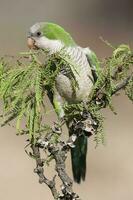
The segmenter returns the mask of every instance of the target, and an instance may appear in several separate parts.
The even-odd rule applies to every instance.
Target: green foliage
[[[41,125],[41,121],[42,115],[45,109],[43,103],[43,96],[44,98],[43,89],[43,69],[36,61],[34,56],[32,56],[32,60],[29,64],[25,64],[18,62],[17,62],[15,66],[10,69],[9,69],[3,73],[1,71],[0,84],[1,82],[0,95],[3,101],[3,119],[2,126],[8,123],[13,120],[11,119],[17,118],[16,125],[17,130],[20,134],[21,132],[21,122],[23,118],[26,118],[26,123],[25,125],[29,132],[30,139],[34,138],[37,131],[39,134],[39,132]],[[3,67],[6,65],[2,63]]]
[[[59,54],[55,54],[49,57],[46,57],[44,64],[39,61],[38,58],[40,54],[44,56],[44,52],[43,51],[36,53],[37,52],[31,53],[32,52],[26,53],[22,53],[23,57],[22,55],[10,68],[6,58],[2,58],[0,64],[0,98],[2,99],[3,105],[2,126],[9,124],[12,120],[16,119],[16,127],[18,134],[23,134],[25,133],[29,135],[30,140],[34,140],[44,131],[45,133],[43,121],[45,113],[45,104],[46,86],[50,86],[49,87],[52,93],[54,91],[55,83],[55,79],[60,71],[62,66],[65,66],[70,66],[69,73],[71,80],[72,78],[73,88],[76,87],[76,81],[74,78],[74,67],[69,63],[69,65],[65,64],[68,62],[70,62],[68,57],[61,53]],[[21,128],[23,121],[24,127]],[[22,56],[22,61],[20,61],[21,59]]]
[[[72,86],[74,91],[78,85],[75,78],[75,73],[78,73],[76,66],[74,64],[66,54],[63,48],[62,51],[58,53],[52,55],[48,55],[47,52],[41,51],[24,53],[16,60],[14,64],[9,64],[8,59],[6,58],[1,58],[0,63],[0,97],[3,103],[2,124],[3,126],[8,124],[15,119],[18,134],[28,134],[31,141],[34,141],[41,135],[48,132],[49,129],[44,122],[45,116],[45,99],[47,92],[46,88],[48,85],[52,93],[54,92],[55,84],[55,80],[60,71],[64,69],[69,73],[67,74],[72,81]],[[112,56],[102,62],[103,67],[101,69],[101,73],[98,72],[99,76],[93,88],[91,93],[88,98],[88,101],[75,104],[65,104],[64,108],[67,120],[73,119],[75,117],[81,118],[81,113],[85,110],[90,113],[91,116],[95,121],[97,125],[95,128],[95,140],[98,145],[100,142],[104,143],[103,119],[104,119],[100,111],[107,106],[115,113],[114,109],[112,105],[112,95],[114,94],[118,84],[123,80],[125,80],[132,72],[133,57],[133,53],[127,45],[121,45],[113,50]],[[133,101],[133,77],[131,76],[128,81],[124,88],[126,93],[130,100]],[[44,56],[45,53],[45,59],[43,63],[38,59],[40,55]]]
[[[119,83],[127,78],[129,74],[132,74],[133,54],[133,53],[129,47],[129,46],[125,45],[121,45],[116,48],[115,47],[113,52],[112,57],[107,58],[103,63],[103,67],[101,73],[100,73],[97,81],[94,86],[92,91],[89,97],[88,106],[88,108],[94,119],[97,121],[98,125],[96,133],[95,140],[97,144],[100,142],[104,143],[104,139],[103,120],[104,118],[101,113],[100,110],[108,106],[115,115],[116,113],[112,104],[112,96],[115,92],[116,88]],[[130,78],[126,87],[121,88],[125,90],[127,95],[132,102],[133,100],[133,78]]]
[[[97,125],[95,137],[94,139],[96,143],[96,146],[101,143],[103,144],[105,143],[104,130],[103,124],[104,118],[102,114],[99,110],[99,108],[96,104],[92,104],[88,109],[89,109],[89,111],[91,114]]]

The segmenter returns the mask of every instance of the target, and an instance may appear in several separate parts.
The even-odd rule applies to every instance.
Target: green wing
[[[59,118],[60,119],[62,119],[64,117],[65,113],[64,112],[62,99],[58,92],[56,91],[58,90],[55,90],[53,98],[53,105],[55,109],[55,111],[57,115]]]
[[[92,70],[92,73],[95,81],[96,81],[98,77],[101,72],[100,62],[98,58],[94,52],[87,47],[88,48],[85,48],[83,49],[86,55],[88,61],[91,66]]]
[[[52,92],[49,86],[46,86],[45,88],[47,92],[47,95],[50,101],[53,106],[56,113],[59,119],[63,118],[64,117],[64,113],[63,104],[61,100],[61,96],[59,94],[56,89],[54,90],[56,91]]]

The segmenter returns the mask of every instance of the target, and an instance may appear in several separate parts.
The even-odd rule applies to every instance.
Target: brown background
[[[79,45],[86,46],[90,46],[96,52],[99,57],[105,57],[111,54],[111,49],[104,44],[99,38],[101,36],[114,45],[122,43],[129,43],[132,47],[133,31],[133,1],[125,0],[110,1],[108,0],[57,0],[25,0],[21,1],[17,0],[0,0],[0,55],[7,54],[15,54],[21,51],[27,50],[26,43],[26,33],[29,27],[36,22],[43,21],[52,21],[60,24],[66,28],[73,36]],[[96,150],[93,140],[90,141],[88,155],[88,167],[86,181],[80,185],[74,184],[75,189],[83,199],[102,200],[133,200],[133,136],[132,132],[133,126],[133,106],[122,93],[120,97],[114,97],[113,102],[119,115],[115,116],[108,110],[104,111],[105,119],[106,146],[99,146]],[[38,179],[33,172],[35,165],[34,161],[28,158],[28,157],[24,151],[24,145],[26,144],[24,136],[17,137],[15,134],[15,129],[11,127],[0,128],[0,200],[27,200],[31,199],[34,200],[51,199],[51,195],[48,188],[43,185],[38,185]],[[71,173],[70,159],[67,163],[68,171]],[[48,120],[51,119],[52,114],[48,114]],[[47,169],[48,177],[52,173]]]

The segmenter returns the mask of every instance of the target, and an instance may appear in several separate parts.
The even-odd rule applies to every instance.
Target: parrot
[[[51,92],[50,88],[47,86],[48,96],[56,112],[59,119],[62,119],[65,115],[63,107],[64,103],[71,104],[75,104],[81,102],[86,102],[89,95],[98,77],[99,63],[98,59],[95,53],[89,48],[84,48],[76,44],[76,43],[70,34],[61,26],[57,24],[50,22],[40,22],[36,23],[30,27],[27,38],[28,47],[31,49],[42,49],[47,50],[48,54],[52,55],[59,52],[63,49],[66,55],[68,55],[70,60],[75,64],[76,70],[74,73],[75,79],[78,85],[75,89],[75,91],[73,91],[71,80],[67,74],[67,68],[60,71],[55,80],[55,90]],[[86,172],[86,164],[87,146],[88,140],[86,135],[82,134],[75,142],[75,147],[71,149],[71,155],[73,176],[75,182],[79,183],[83,180],[85,180]],[[67,124],[68,130],[70,137],[73,133],[73,130],[69,128],[69,122],[65,124]]]

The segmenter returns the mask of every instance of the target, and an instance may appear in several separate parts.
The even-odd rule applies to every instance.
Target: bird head
[[[46,49],[52,52],[54,52],[64,47],[65,46],[74,46],[76,45],[74,41],[68,32],[67,32],[60,26],[56,24],[52,23],[44,22],[39,22],[41,23],[37,23],[32,26],[31,27],[28,34],[28,47],[32,49]]]

